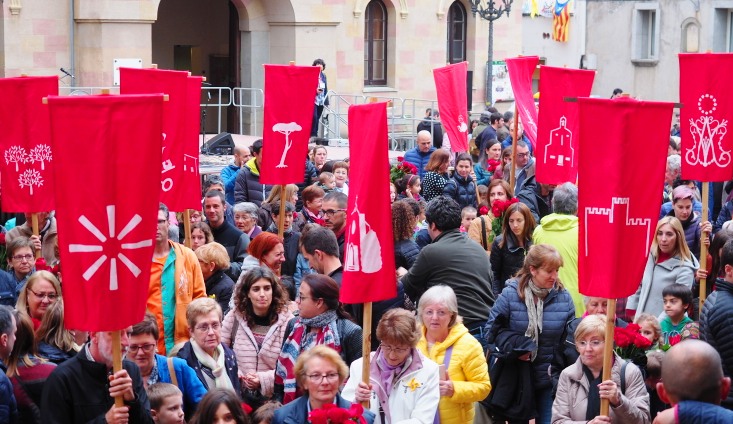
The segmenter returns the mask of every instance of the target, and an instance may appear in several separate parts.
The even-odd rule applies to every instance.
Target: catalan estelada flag
[[[553,28],[552,39],[561,42],[567,42],[568,38],[569,24],[569,19],[570,17],[568,4],[570,0],[556,0],[553,17]]]

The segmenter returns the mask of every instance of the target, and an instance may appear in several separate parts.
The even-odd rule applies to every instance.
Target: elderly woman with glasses
[[[626,362],[614,353],[610,380],[602,381],[603,361],[605,343],[614,342],[605,340],[606,317],[602,315],[590,315],[582,319],[575,332],[576,346],[580,356],[576,362],[561,373],[556,395],[552,408],[552,424],[583,422],[595,424],[606,423],[633,423],[646,424],[651,421],[649,409],[649,397],[641,371],[632,363]],[[602,398],[608,400],[610,404],[609,417],[600,416],[600,407]]]
[[[222,310],[218,303],[213,299],[207,297],[195,299],[189,304],[186,314],[191,340],[187,341],[177,354],[178,357],[184,359],[188,365],[195,370],[197,376],[207,390],[215,387],[231,389],[240,395],[240,382],[238,376],[238,368],[234,352],[228,347],[221,343],[221,332]]]
[[[156,383],[172,383],[174,372],[178,387],[183,395],[184,409],[187,417],[193,416],[197,405],[206,393],[206,389],[197,376],[193,368],[189,367],[182,358],[169,358],[156,353],[157,342],[159,334],[158,326],[154,315],[148,312],[143,320],[132,327],[126,358],[136,363],[140,370],[145,389]]]
[[[439,367],[416,348],[420,333],[414,313],[398,308],[390,310],[384,314],[377,325],[376,336],[381,342],[370,363],[369,384],[362,382],[362,371],[363,357],[355,361],[350,366],[350,377],[342,393],[343,398],[353,402],[370,401],[370,409],[376,416],[375,423],[381,424],[401,422],[409,420],[416,424],[430,424],[434,422],[440,398],[439,385]]]
[[[2,271],[3,276],[2,280],[10,280],[0,294],[0,303],[10,306],[14,306],[22,287],[26,282],[29,277],[35,270],[35,257],[36,247],[33,241],[24,237],[19,237],[7,243],[6,250],[7,265],[8,272]]]
[[[238,229],[249,236],[250,240],[253,240],[256,236],[262,232],[262,228],[258,224],[258,215],[259,207],[255,204],[251,202],[241,202],[234,205],[233,211],[235,224]]]
[[[337,351],[330,347],[322,345],[318,345],[301,354],[296,361],[294,368],[297,384],[303,390],[304,395],[274,412],[272,424],[304,424],[316,421],[309,419],[309,413],[323,409],[325,405],[332,404],[339,408],[350,409],[353,404],[339,395],[339,389],[349,375],[349,369]],[[362,418],[369,424],[374,423],[374,414],[368,410],[363,410]]]
[[[462,323],[462,318],[458,315],[457,298],[452,288],[444,285],[436,285],[427,290],[419,300],[417,317],[422,327],[422,334],[417,346],[421,353],[436,363],[444,365],[444,373],[440,379],[439,385],[440,401],[438,411],[441,424],[473,424],[475,414],[474,403],[483,400],[491,390],[491,386],[486,359],[481,345]]]
[[[18,298],[16,309],[26,313],[31,317],[34,326],[34,330],[38,328],[45,313],[49,306],[61,297],[61,288],[58,279],[49,271],[42,270],[34,273],[27,281]]]

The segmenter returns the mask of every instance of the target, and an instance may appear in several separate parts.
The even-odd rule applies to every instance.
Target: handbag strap
[[[481,223],[481,243],[484,249],[484,250],[488,250],[487,241],[487,237],[486,224],[484,216],[480,217]]]
[[[451,359],[453,347],[453,344],[446,349],[443,363],[445,367],[446,376],[448,372],[448,370],[449,364]],[[440,424],[440,420],[439,411],[436,411],[436,413],[434,419],[434,424]]]
[[[172,384],[179,388],[177,378],[174,367],[173,363],[173,359],[174,358],[171,357],[167,358],[167,363],[169,371],[171,378]]]

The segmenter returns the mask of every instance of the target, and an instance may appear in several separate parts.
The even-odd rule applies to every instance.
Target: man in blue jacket
[[[221,179],[223,180],[224,184],[226,199],[227,203],[231,204],[235,203],[234,193],[236,176],[243,164],[250,160],[252,156],[249,147],[235,146],[233,152],[233,161],[221,170]]]
[[[410,150],[405,153],[404,160],[414,165],[418,170],[418,176],[422,179],[426,166],[429,161],[430,157],[436,148],[432,146],[432,136],[430,132],[426,131],[420,131],[417,135],[417,147]]]
[[[658,414],[654,420],[654,424],[677,423],[693,424],[733,422],[733,412],[720,406],[721,399],[726,399],[731,385],[731,379],[724,376],[720,356],[712,346],[702,341],[690,339],[673,346],[665,355],[662,365],[662,381],[657,384],[657,391],[661,400],[675,406]]]

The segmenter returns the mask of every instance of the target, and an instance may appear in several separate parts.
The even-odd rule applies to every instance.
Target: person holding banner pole
[[[32,214],[26,213],[25,215],[26,219],[25,223],[12,229],[6,233],[6,244],[10,243],[17,238],[22,237],[27,237],[33,242],[36,248],[34,253],[36,258],[43,257],[49,265],[54,264],[58,259],[55,249],[57,236],[57,227],[56,220],[52,213],[48,212],[40,212]],[[34,216],[37,225],[33,226]]]

